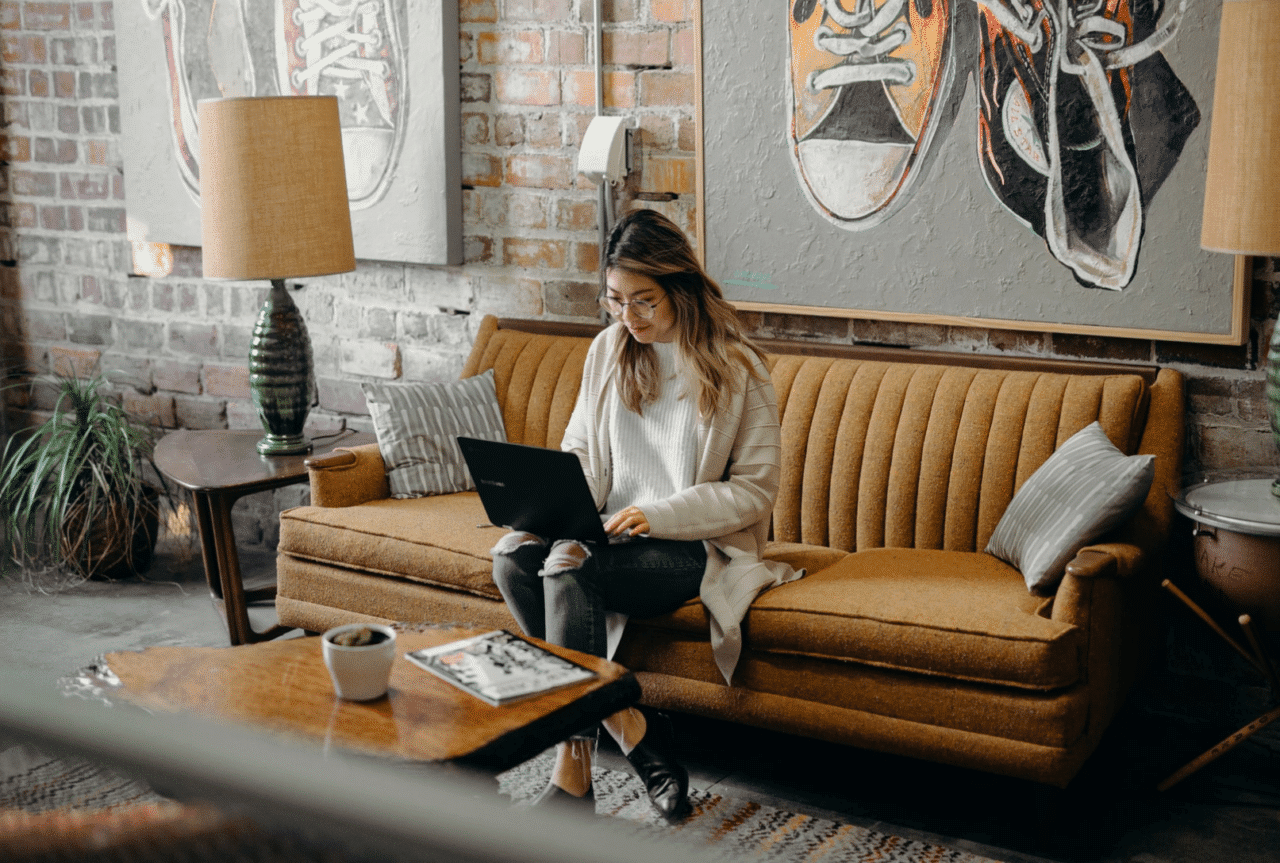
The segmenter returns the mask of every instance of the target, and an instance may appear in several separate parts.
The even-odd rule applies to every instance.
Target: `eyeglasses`
[[[647,320],[654,316],[657,305],[665,298],[660,298],[655,303],[642,300],[633,300],[625,303],[607,295],[601,297],[599,301],[601,306],[610,314],[617,318],[621,318],[626,308],[630,307],[632,314],[640,319]]]

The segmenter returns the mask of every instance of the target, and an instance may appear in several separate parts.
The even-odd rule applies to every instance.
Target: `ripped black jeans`
[[[550,545],[530,533],[514,532],[503,537],[493,549],[493,578],[524,634],[600,657],[606,655],[606,612],[620,612],[639,619],[671,612],[698,594],[706,563],[706,552],[702,541],[680,541],[643,538],[608,546],[562,539]]]

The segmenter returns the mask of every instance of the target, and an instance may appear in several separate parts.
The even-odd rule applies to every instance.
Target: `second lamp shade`
[[[1222,14],[1209,149],[1201,243],[1205,249],[1245,255],[1280,255],[1280,207],[1276,199],[1280,181],[1280,77],[1280,0],[1224,0]]]

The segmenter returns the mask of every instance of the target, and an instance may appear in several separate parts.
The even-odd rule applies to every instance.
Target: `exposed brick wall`
[[[101,367],[124,370],[137,384],[121,390],[128,406],[171,427],[252,428],[258,426],[248,399],[246,361],[250,331],[266,285],[202,280],[198,249],[130,246],[125,237],[125,198],[112,3],[0,0],[2,127],[0,131],[0,325],[4,361],[44,372]],[[448,268],[362,262],[355,274],[311,280],[295,295],[311,330],[321,402],[310,418],[313,433],[369,426],[359,382],[391,379],[446,380],[458,375],[479,316],[487,312],[522,317],[593,318],[597,253],[596,188],[574,172],[577,149],[595,106],[589,0],[460,0],[464,265]],[[750,316],[752,329],[762,334],[840,342],[859,341],[943,349],[1168,363],[1188,374],[1192,467],[1280,463],[1267,431],[1257,357],[1280,305],[1280,274],[1274,260],[1262,259],[1254,272],[1252,341],[1242,349],[816,317]],[[692,232],[695,218],[695,37],[693,0],[609,0],[604,5],[605,104],[636,119],[634,170],[618,193],[619,209],[636,200],[662,210]],[[276,510],[303,498],[295,489],[244,501],[236,513],[240,541],[274,543]],[[7,419],[12,426],[50,408],[48,387],[36,387],[31,398],[11,391]]]

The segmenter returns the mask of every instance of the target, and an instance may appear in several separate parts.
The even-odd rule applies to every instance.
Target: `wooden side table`
[[[1192,479],[1175,500],[1177,510],[1192,520],[1197,574],[1207,587],[1236,614],[1244,642],[1233,636],[1199,605],[1167,578],[1161,583],[1267,680],[1273,700],[1280,698],[1280,666],[1267,647],[1266,632],[1280,636],[1280,500],[1270,492],[1274,471],[1244,469],[1206,474]],[[1280,718],[1280,706],[1272,708],[1165,779],[1157,788],[1164,791]]]
[[[193,493],[201,542],[203,564],[212,599],[227,626],[232,646],[275,638],[290,630],[278,625],[259,633],[250,626],[248,604],[275,599],[275,586],[245,591],[231,519],[232,504],[244,495],[308,481],[304,459],[331,451],[338,446],[354,446],[377,442],[371,433],[348,432],[314,442],[314,452],[288,456],[262,456],[255,450],[262,430],[180,430],[169,433],[156,444],[153,461],[166,478]]]

